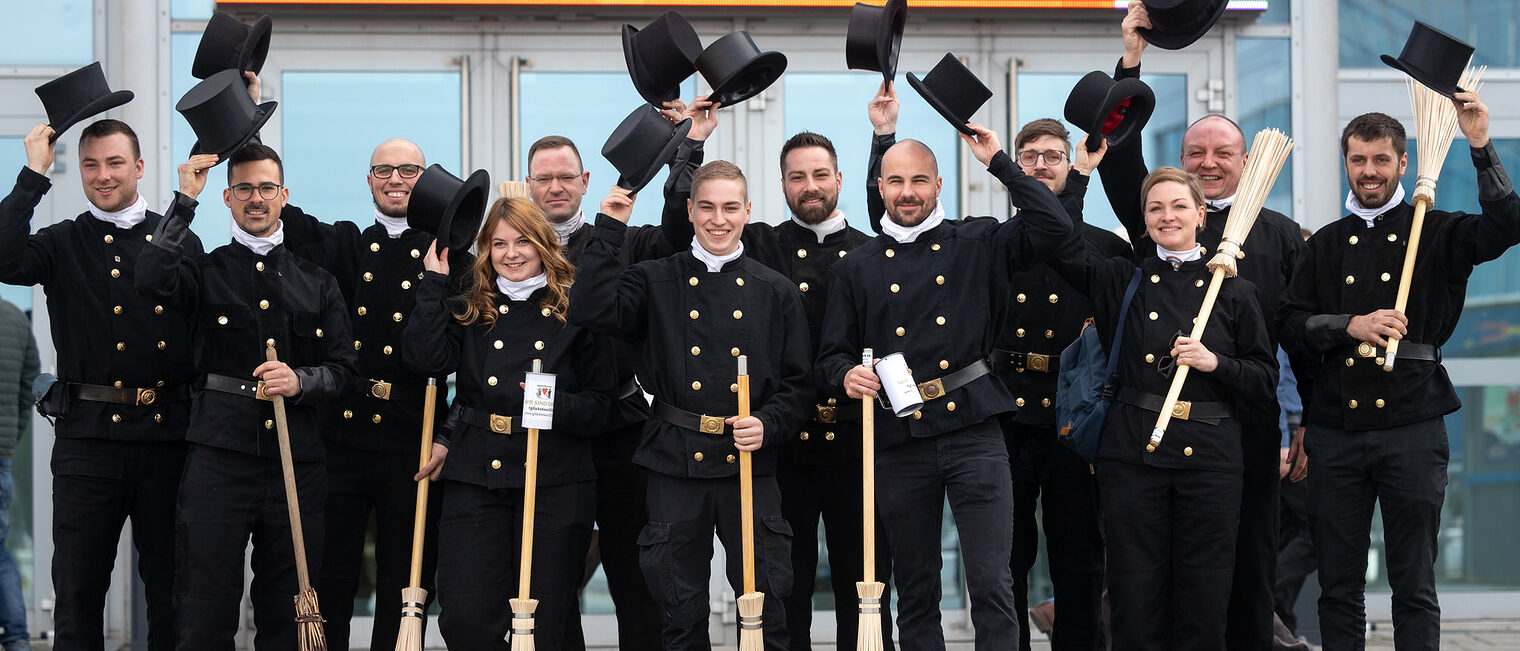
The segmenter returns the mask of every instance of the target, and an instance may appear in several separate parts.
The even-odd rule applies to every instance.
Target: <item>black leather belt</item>
[[[271,398],[265,393],[265,383],[260,380],[252,380],[214,374],[207,374],[204,385],[206,389],[267,401]]]
[[[943,397],[953,390],[960,388],[981,377],[991,372],[991,368],[987,360],[978,360],[970,365],[944,376],[918,384],[918,389],[922,400],[926,402]]]
[[[662,401],[656,400],[653,404],[653,417],[679,427],[705,434],[714,435],[721,435],[732,434],[732,427],[725,423],[726,416],[713,416],[698,414],[677,408]]]
[[[860,407],[856,401],[848,401],[844,407],[834,404],[820,404],[813,407],[812,421],[823,424],[833,424],[859,421],[862,415]]]
[[[1396,358],[1400,360],[1414,360],[1435,362],[1439,363],[1441,359],[1441,352],[1439,347],[1428,344],[1401,342],[1398,347]],[[1386,354],[1386,349],[1367,342],[1361,342],[1354,345],[1349,345],[1337,348],[1335,352],[1336,357],[1373,359],[1380,365]]]
[[[494,433],[507,435],[527,432],[526,428],[522,427],[518,419],[508,416],[490,413],[456,404],[454,410],[457,420],[477,428]]]
[[[360,391],[362,395],[377,399],[395,401],[423,401],[425,397],[425,387],[418,385],[396,385],[387,381],[372,379],[363,379],[360,384]]]
[[[189,399],[189,385],[176,385],[159,388],[120,388],[82,383],[66,382],[69,398],[97,402],[137,406],[149,406]]]
[[[638,383],[636,378],[630,378],[620,389],[617,396],[619,400],[624,400],[632,397],[638,395],[642,397],[643,392],[642,388]]]
[[[1019,352],[1000,349],[994,349],[990,360],[995,364],[1012,366],[1018,372],[1027,371],[1054,373],[1059,373],[1059,355]]]
[[[1216,426],[1223,419],[1233,417],[1233,407],[1227,402],[1198,402],[1178,400],[1172,410],[1172,418],[1200,422]],[[1121,389],[1116,396],[1117,401],[1159,414],[1165,400],[1164,396],[1131,389]]]

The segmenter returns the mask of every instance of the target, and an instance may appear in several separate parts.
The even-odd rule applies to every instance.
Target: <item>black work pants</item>
[[[1059,626],[1052,629],[1051,648],[1057,651],[1093,651],[1102,647],[1101,597],[1103,586],[1104,550],[1097,505],[1097,483],[1088,464],[1079,454],[1057,441],[1055,426],[1034,426],[1005,421],[1003,425],[1010,456],[1014,505],[1012,570],[1015,610],[1021,619],[1029,611],[1028,578],[1038,552],[1038,529],[1035,523],[1036,500],[1042,501],[1042,517],[1051,581],[1061,617]],[[1030,650],[1029,627],[1020,627],[1019,649]]]
[[[138,570],[146,589],[149,649],[157,651],[175,648],[176,620],[173,604],[174,552],[174,507],[185,462],[185,442],[142,442],[95,439],[59,438],[54,441],[51,462],[53,478],[53,543],[52,576],[56,596],[54,613],[55,649],[97,651],[104,649],[104,607],[123,525],[130,518],[138,560]]]
[[[855,645],[858,635],[858,593],[855,582],[863,580],[864,560],[862,493],[863,469],[859,461],[825,465],[806,465],[784,458],[778,463],[777,480],[781,492],[782,510],[794,533],[791,548],[793,588],[785,603],[792,651],[811,650],[812,603],[818,567],[818,523],[823,520],[836,622],[836,645],[843,648]],[[885,530],[877,518],[875,577],[877,582],[888,584],[890,580],[890,549],[886,542]],[[881,614],[883,651],[893,651],[891,610],[883,607]],[[891,603],[889,585],[881,596],[883,605]]]
[[[1293,482],[1285,477],[1280,484],[1280,540],[1274,597],[1276,613],[1286,628],[1296,636],[1299,632],[1294,607],[1308,576],[1316,570],[1317,562],[1309,525],[1307,497],[1308,493],[1307,481]]]
[[[296,562],[280,460],[191,443],[187,456],[175,527],[178,545],[175,578],[175,598],[179,619],[178,648],[182,651],[233,651],[244,584],[244,553],[251,536],[253,544],[251,598],[256,629],[255,648],[259,651],[288,651],[298,647],[293,597],[298,593]],[[328,485],[323,462],[295,462],[294,467],[309,576],[319,576],[322,555],[324,507]]]
[[[631,425],[604,433],[593,445],[593,459],[597,472],[596,505],[597,543],[609,593],[614,605],[618,631],[618,647],[623,651],[659,651],[661,647],[661,609],[652,597],[639,564],[638,536],[648,521],[646,502],[647,470],[634,464],[631,459],[642,434],[643,420]]]
[[[416,505],[418,454],[365,450],[327,443],[328,496],[325,510],[326,534],[322,572],[318,584],[326,641],[334,648],[347,650],[356,594],[360,584],[368,527],[372,514],[375,522],[374,552],[375,560],[374,583],[375,605],[370,651],[394,651],[400,626],[401,590],[408,586]],[[428,605],[433,601],[437,550],[437,522],[442,486],[437,483],[430,485],[420,587],[428,591]]]
[[[1244,468],[1239,526],[1236,545],[1235,567],[1227,615],[1226,641],[1229,651],[1271,651],[1273,635],[1274,594],[1279,531],[1279,499],[1278,495],[1281,433],[1276,422],[1257,426],[1245,425],[1242,437],[1242,447]]]
[[[982,651],[1009,649],[1018,638],[1020,626],[1014,607],[1010,561],[1012,542],[1012,504],[1010,471],[1006,444],[997,422],[991,420],[930,438],[915,439],[878,452],[876,465],[878,502],[891,547],[895,582],[897,589],[899,644],[904,651],[936,650],[945,648],[940,618],[943,510],[947,497],[958,531],[975,634],[975,649]]]
[[[1392,611],[1395,645],[1400,651],[1439,648],[1440,616],[1434,573],[1441,509],[1447,484],[1448,440],[1443,419],[1436,418],[1394,428],[1358,431],[1310,425],[1304,440],[1312,462],[1308,481],[1312,531],[1322,591],[1318,606],[1324,648],[1340,651],[1365,649],[1365,583],[1371,522],[1375,503],[1381,507],[1389,582],[1392,589]]]

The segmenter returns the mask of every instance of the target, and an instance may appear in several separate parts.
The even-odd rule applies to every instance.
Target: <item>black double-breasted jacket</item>
[[[1007,314],[1014,273],[1041,264],[1061,246],[1071,232],[1071,222],[1049,188],[1023,173],[1007,154],[1000,151],[991,161],[988,170],[1006,186],[1019,213],[1007,220],[947,220],[906,244],[881,234],[850,253],[833,266],[817,370],[819,380],[843,399],[843,377],[860,362],[862,348],[871,348],[877,357],[902,352],[916,382],[923,383],[987,360]],[[877,448],[884,449],[916,437],[929,437],[961,429],[1015,410],[1013,398],[1002,381],[990,373],[927,403],[914,417],[900,419],[879,408],[876,419]],[[883,205],[878,194],[872,208]]]
[[[127,230],[84,213],[75,218],[29,233],[34,209],[51,186],[49,178],[23,167],[12,192],[0,204],[0,281],[15,285],[43,285],[61,381],[160,391],[189,384],[196,376],[187,318],[174,304],[140,295],[134,287],[137,259],[147,248],[163,217],[150,211],[143,222]],[[183,440],[189,420],[191,402],[183,400],[134,405],[72,400],[67,415],[56,421],[57,437],[149,441]],[[202,254],[200,240],[190,233],[181,244],[187,256]]]
[[[796,433],[812,400],[810,344],[800,296],[789,280],[744,254],[713,273],[689,251],[623,268],[619,260],[625,224],[601,214],[584,254],[570,300],[570,323],[622,338],[628,345],[640,380],[655,399],[694,414],[729,417],[737,414],[737,356],[747,355],[752,414],[764,425],[764,444],[753,456],[755,474],[772,474],[780,442]],[[737,454],[730,434],[709,435],[653,418],[648,421],[634,463],[674,477],[719,478],[738,474]]]
[[[550,308],[541,305],[548,289],[540,289],[524,300],[512,300],[498,293],[495,300],[496,322],[488,325],[481,319],[466,327],[452,315],[459,305],[448,298],[450,279],[441,273],[425,272],[418,294],[417,305],[405,330],[407,364],[428,374],[456,373],[456,406],[512,419],[506,433],[491,429],[488,416],[484,428],[478,418],[455,418],[453,429],[434,439],[450,448],[440,476],[493,489],[523,487],[528,437],[521,429],[524,389],[521,385],[534,360],[541,360],[543,372],[555,374],[554,428],[540,431],[537,464],[539,485],[554,485],[596,479],[590,450],[593,438],[601,433],[614,403],[615,376],[610,338],[562,322]]]
[[[1351,430],[1385,429],[1435,418],[1459,409],[1460,401],[1442,363],[1397,355],[1392,372],[1382,371],[1382,350],[1369,346],[1364,349],[1346,331],[1351,317],[1393,308],[1414,213],[1412,205],[1402,202],[1376,218],[1371,226],[1355,214],[1322,227],[1309,241],[1309,251],[1286,293],[1281,318],[1283,341],[1316,362],[1317,380],[1305,397],[1305,422]],[[1475,265],[1495,259],[1520,241],[1520,201],[1491,144],[1469,152],[1477,174],[1481,214],[1430,210],[1425,216],[1407,304],[1408,332],[1403,342],[1440,347],[1447,342],[1459,320],[1466,298],[1467,283]]]
[[[137,264],[135,284],[139,293],[190,314],[196,364],[202,373],[224,376],[257,384],[251,373],[266,360],[266,342],[273,340],[280,360],[290,366],[300,380],[301,394],[286,401],[293,460],[320,461],[324,456],[318,407],[345,395],[356,382],[357,372],[349,322],[337,282],[325,269],[294,255],[282,244],[263,256],[234,241],[198,258],[186,256],[182,247],[197,201],[176,192],[173,207],[154,234],[154,242],[142,251]],[[270,458],[279,458],[272,401],[204,388],[194,397],[188,441]]]

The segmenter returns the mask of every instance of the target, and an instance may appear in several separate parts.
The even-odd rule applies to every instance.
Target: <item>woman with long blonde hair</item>
[[[448,257],[429,246],[414,315],[406,330],[405,363],[431,374],[457,373],[451,430],[436,434],[431,462],[420,471],[444,483],[439,526],[437,594],[442,610],[438,625],[450,648],[507,651],[513,613],[509,603],[518,580],[527,436],[518,418],[522,411],[524,374],[540,359],[545,372],[556,374],[553,429],[540,431],[534,555],[530,592],[538,602],[535,637],[540,648],[561,648],[580,631],[577,593],[592,532],[596,488],[590,439],[600,433],[613,402],[614,382],[611,341],[565,322],[573,270],[539,208],[527,199],[502,199],[491,206],[476,241],[477,257],[472,269],[473,281],[460,297],[447,297]]]

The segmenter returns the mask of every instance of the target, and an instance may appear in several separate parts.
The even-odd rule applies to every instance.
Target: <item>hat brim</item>
[[[1167,50],[1180,50],[1185,48],[1203,37],[1219,20],[1228,6],[1227,0],[1213,0],[1213,4],[1210,8],[1205,21],[1193,23],[1191,27],[1172,30],[1161,28],[1140,28],[1138,31],[1148,44]]]
[[[668,164],[677,149],[689,132],[692,126],[691,118],[687,118],[675,126],[670,137],[662,147],[660,152],[651,162],[649,166],[635,177],[620,176],[616,184],[617,186],[628,190],[630,194],[635,194],[642,190],[658,173],[661,168]]]
[[[910,86],[916,91],[938,112],[953,126],[962,133],[968,135],[975,135],[975,131],[970,128],[968,122],[960,120],[949,107],[949,106],[924,85],[922,81],[913,72],[907,72],[906,76]]]
[[[731,107],[761,93],[782,76],[787,66],[787,57],[783,54],[774,50],[760,54],[744,66],[716,84],[708,97],[710,101],[720,104],[720,108]]]
[[[118,90],[91,101],[79,110],[56,125],[49,125],[54,129],[54,133],[49,141],[55,141],[66,131],[84,120],[128,103],[134,98],[134,93],[129,90]]]
[[[250,71],[256,74],[260,73],[268,55],[272,33],[272,19],[267,15],[259,17],[252,26],[241,53],[240,71]]]
[[[894,80],[902,36],[904,32],[907,16],[907,0],[889,0],[883,8],[877,46],[880,68],[885,82],[890,83]]]
[[[1467,91],[1455,83],[1449,84],[1436,80],[1433,76],[1418,68],[1389,55],[1384,54],[1379,56],[1384,64],[1401,71],[1421,84],[1448,98],[1454,99],[1454,93],[1465,92]]]
[[[464,182],[445,208],[435,237],[452,251],[464,251],[468,249],[480,229],[489,195],[490,185],[489,173],[482,169],[473,172]]]
[[[218,151],[206,151],[199,140],[193,144],[190,152],[191,156],[207,153],[213,153],[218,156],[217,165],[226,162],[232,154],[238,151],[257,135],[266,122],[271,118],[278,103],[276,100],[259,104],[256,116],[247,129],[235,140],[233,145]]]

